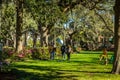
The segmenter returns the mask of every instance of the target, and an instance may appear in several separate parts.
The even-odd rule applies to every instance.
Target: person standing
[[[68,46],[67,44],[66,49],[67,58],[68,62],[70,59],[70,55],[72,50],[69,44]]]
[[[106,66],[108,63],[108,58],[107,51],[107,47],[106,40],[103,45],[103,51],[102,49],[103,53],[103,54],[100,55],[100,60],[101,62],[104,58],[104,62]]]
[[[56,47],[51,45],[49,48],[50,55],[50,59],[52,60],[56,59],[55,58]]]
[[[61,47],[61,49],[62,59],[65,59],[65,47],[64,43]]]
[[[52,46],[51,44],[48,48],[50,56],[50,60],[52,57]]]

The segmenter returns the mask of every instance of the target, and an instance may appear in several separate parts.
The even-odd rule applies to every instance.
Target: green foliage
[[[3,62],[6,61],[10,63],[14,62],[15,61],[19,61],[23,60],[21,61],[28,59],[39,59],[44,60],[45,59],[49,59],[49,52],[47,47],[35,48],[27,48],[27,47],[23,49],[23,50],[18,53],[15,53],[15,50],[13,48],[9,47],[4,47],[3,50],[2,54],[0,55],[2,55],[1,58],[1,59]]]
[[[15,53],[13,48],[9,47],[4,47],[2,52],[0,52],[0,72],[6,72],[11,71],[12,67],[11,63],[14,61],[14,55]]]
[[[37,22],[42,24],[43,26],[47,25],[51,23],[53,23],[58,20],[62,20],[61,21],[65,19],[66,18],[64,13],[63,15],[63,12],[61,12],[59,6],[51,1],[45,2],[47,1],[42,0],[42,1],[28,0],[26,0],[27,10],[31,13],[35,13],[31,15],[33,16],[31,17],[35,17],[34,18]]]
[[[7,39],[12,40],[12,37],[11,36],[15,31],[14,32],[16,20],[15,17],[15,4],[14,6],[13,2],[9,2],[11,3],[4,3],[2,4],[1,13],[2,16],[1,17],[0,16],[1,20],[0,33],[3,39]]]
[[[78,42],[77,43],[81,41],[85,42],[89,42],[93,44],[96,47],[99,45],[95,43],[98,43],[98,38],[101,34],[104,37],[108,38],[107,39],[107,41],[109,37],[113,35],[113,30],[114,26],[112,25],[114,25],[112,15],[113,17],[113,10],[112,8],[114,3],[110,3],[113,1],[105,2],[107,1],[104,1],[98,4],[96,9],[88,10],[90,9],[83,7],[85,6],[80,5],[76,5],[75,8],[68,12],[69,16],[68,16],[69,18],[68,23],[69,27],[73,30],[71,30],[68,32],[72,34],[72,39],[76,41],[74,42]],[[106,9],[106,7],[107,7],[110,6],[109,9]],[[100,9],[100,5],[103,5],[105,6],[102,6]]]
[[[37,30],[37,24],[35,20],[33,18],[32,16],[31,18],[32,14],[26,11],[28,10],[25,8],[23,10],[23,31],[31,29],[33,30]]]
[[[41,59],[42,60],[49,59],[49,51],[47,47],[43,47],[39,48],[34,48],[30,51],[32,51],[32,53],[31,57],[34,59]]]

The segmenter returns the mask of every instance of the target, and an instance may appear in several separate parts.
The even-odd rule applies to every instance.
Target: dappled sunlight
[[[113,78],[117,75],[113,75],[113,77],[109,76],[113,74],[110,74],[112,68],[112,64],[104,65],[99,62],[99,54],[94,54],[90,53],[88,54],[73,54],[71,55],[71,59],[70,61],[57,59],[53,60],[29,60],[21,62],[17,62],[14,64],[14,68],[17,70],[15,71],[19,73],[16,75],[22,79],[23,78],[26,79],[27,79],[27,78],[31,80],[31,79],[42,80],[62,80],[60,79],[65,80],[79,80],[84,79],[82,80],[86,79],[85,80],[89,78],[89,80],[93,80],[95,79],[100,80],[104,78],[104,79],[105,80],[114,80]],[[23,76],[24,74],[28,76]],[[22,76],[22,78],[21,78],[20,76]],[[32,75],[30,76],[27,75]],[[20,73],[21,75],[19,75]],[[102,76],[103,78],[101,78]]]

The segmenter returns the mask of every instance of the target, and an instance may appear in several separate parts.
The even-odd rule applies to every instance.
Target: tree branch
[[[106,28],[113,33],[114,33],[113,30],[111,30],[107,24],[107,23],[103,17],[94,10],[96,15],[100,17],[100,18],[104,23]]]

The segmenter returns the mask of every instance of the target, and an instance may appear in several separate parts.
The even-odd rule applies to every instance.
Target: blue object
[[[59,44],[63,45],[63,40],[59,38],[56,39],[56,40]]]

